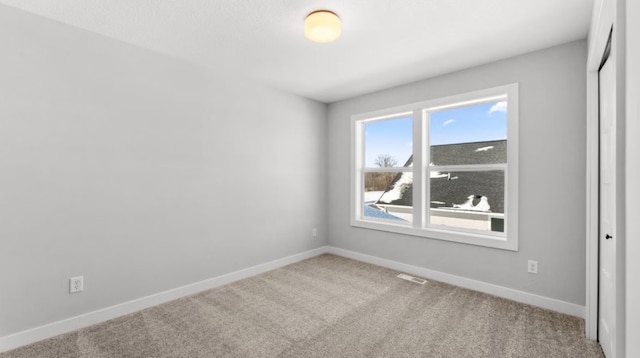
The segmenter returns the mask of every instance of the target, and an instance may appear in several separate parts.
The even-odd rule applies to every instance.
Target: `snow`
[[[390,203],[401,198],[402,198],[402,194],[406,186],[412,185],[413,181],[413,173],[409,172],[403,172],[399,180],[395,182],[393,188],[386,192],[386,194],[384,197],[384,201],[380,199],[381,202]]]
[[[494,146],[485,146],[487,147],[482,147],[475,150],[475,152],[487,151],[494,148]]]
[[[383,191],[365,191],[364,194],[364,203],[373,203],[377,201],[382,195],[385,192]]]
[[[478,204],[474,206],[472,210],[479,211],[490,211],[490,206],[488,202],[488,198],[486,196],[482,196],[479,203]]]
[[[480,197],[480,201],[477,205],[473,205],[473,200],[477,195],[469,195],[465,203],[461,204],[454,204],[453,207],[455,209],[459,209],[473,211],[477,211],[488,212],[490,211],[490,207],[487,196]]]
[[[431,171],[430,173],[430,177],[431,179],[438,178],[445,178],[449,177],[449,173],[442,173],[438,171]]]
[[[476,195],[469,195],[466,202],[462,204],[454,204],[453,207],[456,208],[468,210],[472,210],[473,208],[473,200],[475,196]]]

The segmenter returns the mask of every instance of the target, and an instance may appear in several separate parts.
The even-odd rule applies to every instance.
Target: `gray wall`
[[[328,213],[329,243],[333,246],[519,290],[581,305],[585,303],[585,208],[586,62],[586,41],[579,41],[501,61],[331,104],[328,119]],[[350,226],[350,115],[511,83],[519,82],[520,157],[519,190],[519,251],[515,252],[357,228]],[[527,274],[527,259],[539,260],[539,275]]]
[[[326,105],[259,86],[235,77],[214,76],[183,62],[8,8],[0,5],[0,216],[0,336],[6,335],[326,245],[325,207]],[[77,275],[85,275],[85,292],[68,295],[68,278]],[[320,238],[312,239],[311,228],[318,227]]]

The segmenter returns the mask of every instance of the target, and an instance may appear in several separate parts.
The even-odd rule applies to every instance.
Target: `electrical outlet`
[[[317,228],[313,228],[312,231],[312,237],[315,238],[317,237]]]
[[[70,286],[69,293],[75,293],[83,291],[83,276],[76,276],[78,277],[74,277],[70,278],[69,283],[70,281]]]
[[[528,260],[528,273],[537,274],[538,274],[538,262],[534,260]]]

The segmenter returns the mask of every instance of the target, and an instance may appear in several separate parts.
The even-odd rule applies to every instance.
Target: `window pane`
[[[398,167],[409,166],[412,155],[413,125],[413,121],[412,117],[403,117],[394,119],[382,120],[365,123],[364,128],[365,147],[364,151],[365,157],[364,159],[365,167]]]
[[[430,161],[432,165],[496,164],[507,162],[507,100],[486,103],[432,112],[429,118]]]
[[[412,197],[413,173],[409,172],[390,172],[386,173],[364,173],[364,205],[363,216],[373,218],[394,220],[400,222],[411,223],[413,218]]]
[[[430,171],[430,199],[429,224],[484,231],[504,232],[504,199],[505,179],[504,170],[490,170],[488,171],[471,171],[445,172]]]

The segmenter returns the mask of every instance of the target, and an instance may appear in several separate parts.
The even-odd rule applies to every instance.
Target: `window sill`
[[[457,232],[453,232],[449,230],[443,230],[431,228],[426,228],[422,229],[400,224],[386,223],[371,221],[352,219],[351,226],[355,227],[401,234],[453,242],[500,249],[512,251],[518,251],[517,242],[516,238],[512,235],[505,237],[500,237],[489,235],[485,235],[473,233]]]

